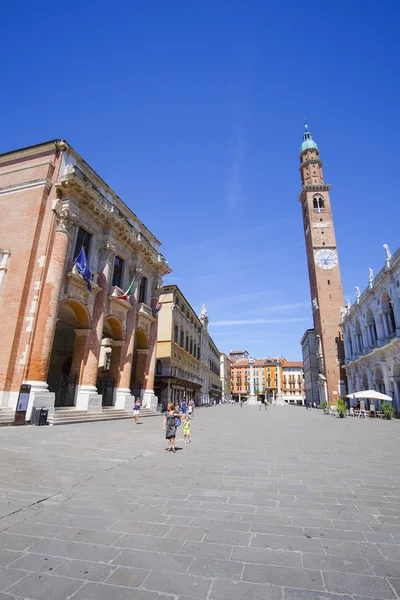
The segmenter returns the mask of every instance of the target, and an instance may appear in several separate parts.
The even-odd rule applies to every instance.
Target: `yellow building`
[[[199,402],[202,385],[200,356],[202,325],[196,314],[182,293],[176,285],[168,285],[161,288],[160,293],[160,302],[161,306],[158,316],[158,336],[157,340],[155,390],[159,402],[165,408],[168,402],[180,403],[184,400]]]

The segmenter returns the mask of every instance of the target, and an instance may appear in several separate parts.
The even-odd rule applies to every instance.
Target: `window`
[[[79,227],[76,242],[73,259],[74,260],[77,258],[83,246],[87,258],[89,258],[89,253],[91,238],[92,236],[83,228]]]
[[[323,212],[325,211],[324,202],[324,200],[322,196],[317,196],[313,198],[313,204],[314,212],[318,213]]]
[[[185,347],[186,351],[189,351],[189,337],[186,333],[186,342]]]
[[[191,337],[190,342],[190,354],[193,354],[193,340]]]
[[[198,345],[197,350],[197,359],[200,360],[200,348]]]
[[[115,256],[112,283],[113,287],[114,286],[120,287],[122,283],[124,260],[118,256]]]
[[[180,335],[180,345],[183,349],[184,345],[184,332],[185,331],[181,330]]]
[[[158,360],[156,364],[156,373],[157,375],[161,375],[162,373],[162,364],[161,360]]]
[[[175,343],[179,343],[179,329],[177,324],[175,324],[174,327],[174,341]]]
[[[147,279],[146,277],[142,277],[140,284],[139,291],[139,303],[146,303],[147,291]]]

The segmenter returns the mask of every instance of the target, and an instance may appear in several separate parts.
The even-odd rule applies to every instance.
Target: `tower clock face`
[[[315,260],[317,265],[322,269],[331,269],[336,266],[338,262],[338,258],[336,253],[334,250],[324,249],[320,249],[315,254]]]

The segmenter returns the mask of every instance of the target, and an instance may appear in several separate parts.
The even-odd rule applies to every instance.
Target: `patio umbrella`
[[[361,399],[380,400],[384,400],[390,402],[393,400],[392,397],[374,390],[367,390],[365,391],[361,391],[350,394],[349,394],[345,397],[352,399]]]

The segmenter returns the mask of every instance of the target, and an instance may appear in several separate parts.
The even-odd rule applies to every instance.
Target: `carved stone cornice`
[[[298,200],[299,202],[303,202],[303,201],[307,196],[307,192],[318,192],[329,191],[331,188],[331,184],[319,183],[317,184],[306,184],[302,187]]]

